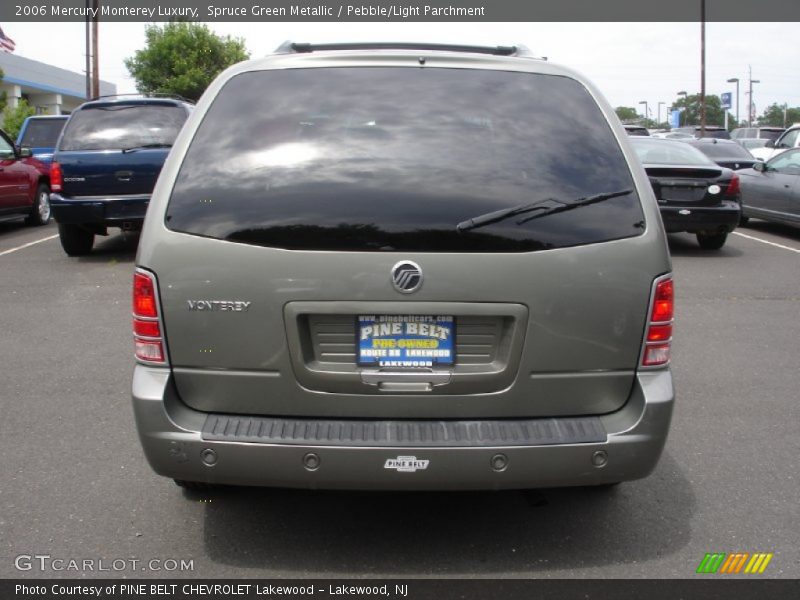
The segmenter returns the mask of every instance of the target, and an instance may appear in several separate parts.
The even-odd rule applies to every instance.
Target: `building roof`
[[[0,67],[4,72],[3,82],[22,86],[25,93],[49,92],[85,99],[86,80],[84,73],[78,73],[49,65],[45,63],[9,53],[0,53]],[[116,93],[116,85],[110,82],[100,80],[100,95],[111,95]]]

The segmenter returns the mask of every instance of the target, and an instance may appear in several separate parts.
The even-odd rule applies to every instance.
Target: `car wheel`
[[[739,221],[738,225],[741,227],[745,227],[748,225],[750,218],[745,216],[742,214]]]
[[[728,233],[716,234],[707,234],[700,233],[696,234],[697,240],[701,248],[708,250],[717,250],[723,247],[727,238]]]
[[[34,201],[30,214],[26,220],[27,224],[39,226],[47,224],[51,217],[51,210],[49,198],[50,193],[50,189],[48,185],[44,183],[40,183],[36,190]]]
[[[59,236],[62,247],[68,256],[81,256],[89,254],[91,252],[94,240],[94,233],[76,224],[59,224]]]
[[[217,486],[213,484],[202,482],[191,481],[185,480],[173,479],[174,483],[178,486],[186,490],[194,492],[199,492],[211,490],[216,488]]]

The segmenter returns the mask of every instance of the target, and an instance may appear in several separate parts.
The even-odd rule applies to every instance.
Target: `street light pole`
[[[657,121],[657,127],[660,125],[661,121],[661,106],[667,104],[664,102],[658,102],[657,107],[657,116],[658,114]]]
[[[739,78],[732,78],[727,80],[728,83],[736,82],[736,115],[737,127],[741,126],[740,125],[739,116],[739,105],[740,107],[739,100]]]
[[[748,121],[750,126],[752,126],[753,113],[754,109],[753,96],[753,89],[752,87],[754,83],[760,83],[760,80],[756,80],[750,79],[749,84],[749,117]]]
[[[644,101],[640,101],[639,103],[640,105],[643,104],[645,105],[645,114],[644,112],[645,120],[645,125],[648,118],[648,114],[649,112],[648,108],[648,104],[646,100]]]
[[[679,91],[677,94],[677,96],[683,96],[685,100],[686,99],[688,94],[687,93],[686,91]],[[685,112],[688,108],[688,106],[687,106],[684,108]],[[679,116],[679,126],[680,124],[680,114]],[[687,124],[689,123],[684,123]]]

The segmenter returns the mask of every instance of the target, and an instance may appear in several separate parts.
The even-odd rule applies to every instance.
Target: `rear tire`
[[[741,227],[745,227],[748,225],[750,218],[743,215],[740,217],[739,224],[737,224]]]
[[[696,236],[700,247],[707,250],[719,250],[724,246],[728,233],[716,234],[709,234],[697,233]]]
[[[61,245],[68,256],[83,256],[91,253],[94,240],[94,233],[76,224],[59,224],[59,234]]]
[[[49,199],[50,189],[48,185],[44,183],[40,183],[37,188],[35,193],[34,202],[29,215],[25,222],[30,225],[39,226],[47,224],[51,217],[51,211]]]
[[[178,486],[188,491],[195,492],[202,492],[212,490],[218,487],[213,484],[203,482],[189,481],[185,480],[173,479],[174,483]]]

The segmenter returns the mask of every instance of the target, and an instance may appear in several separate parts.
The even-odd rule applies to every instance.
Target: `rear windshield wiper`
[[[172,144],[166,143],[152,143],[148,144],[144,144],[122,149],[122,153],[126,153],[140,150],[144,149],[159,148],[168,148],[172,147]]]
[[[624,189],[619,191],[603,193],[577,199],[571,202],[564,202],[551,197],[542,200],[488,213],[460,222],[457,226],[458,231],[463,232],[499,222],[518,215],[537,211],[535,214],[517,221],[518,225],[540,217],[573,209],[578,207],[590,205],[609,199],[626,195],[632,193],[633,189]]]

